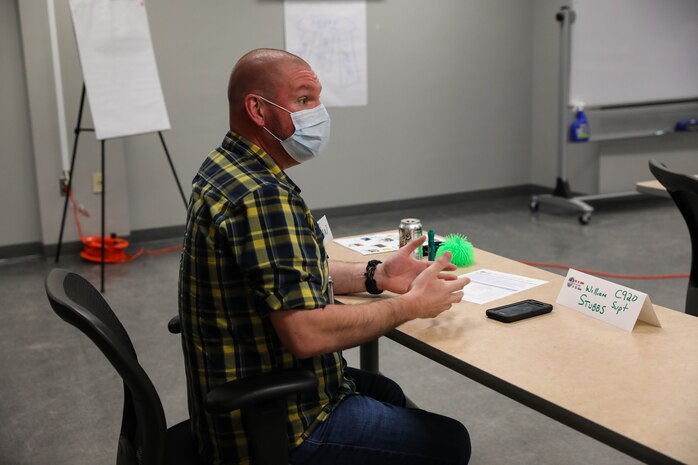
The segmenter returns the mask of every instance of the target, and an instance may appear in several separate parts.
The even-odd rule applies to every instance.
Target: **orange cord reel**
[[[124,263],[129,262],[139,257],[144,253],[148,255],[154,255],[181,250],[181,246],[178,245],[156,250],[147,250],[143,247],[136,253],[132,255],[125,252],[129,246],[129,242],[113,234],[104,240],[104,263]],[[102,263],[102,236],[83,236],[78,214],[80,212],[88,216],[90,215],[77,206],[72,193],[69,191],[68,193],[73,209],[74,216],[77,229],[83,244],[83,250],[79,253],[83,259],[94,262]]]
[[[104,263],[122,263],[127,262],[135,258],[127,254],[125,249],[129,246],[129,242],[114,235],[107,237],[104,243]],[[87,236],[82,238],[83,248],[79,255],[86,260],[98,263],[102,261],[102,240],[101,236]]]

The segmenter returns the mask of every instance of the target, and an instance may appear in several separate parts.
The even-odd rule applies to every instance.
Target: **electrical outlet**
[[[60,194],[61,196],[65,196],[67,192],[68,185],[68,181],[67,174],[63,174],[59,179],[59,184]]]
[[[102,176],[101,172],[93,172],[92,177],[92,187],[93,193],[98,194],[102,193],[103,189]]]

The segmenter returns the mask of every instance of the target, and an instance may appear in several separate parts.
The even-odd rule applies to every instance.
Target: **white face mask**
[[[294,125],[295,131],[289,138],[282,140],[265,127],[263,128],[270,134],[280,142],[282,146],[291,157],[299,163],[305,162],[319,155],[328,144],[330,136],[330,117],[325,107],[321,104],[311,109],[292,112],[261,96],[258,96],[263,100],[289,113]]]

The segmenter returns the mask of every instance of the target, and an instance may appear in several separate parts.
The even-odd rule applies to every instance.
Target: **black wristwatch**
[[[367,264],[366,268],[366,272],[364,274],[365,278],[365,283],[366,291],[371,294],[376,295],[380,294],[384,291],[378,288],[374,277],[376,270],[378,264],[383,263],[378,260],[370,260]]]

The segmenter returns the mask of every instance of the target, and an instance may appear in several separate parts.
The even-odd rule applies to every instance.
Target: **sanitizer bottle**
[[[576,117],[571,126],[571,140],[574,142],[588,142],[590,133],[589,126],[587,118],[585,114],[583,105],[579,105],[575,107],[575,113]]]

